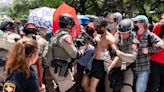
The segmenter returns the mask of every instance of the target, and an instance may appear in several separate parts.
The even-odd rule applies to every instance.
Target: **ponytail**
[[[9,54],[7,60],[6,69],[5,69],[7,73],[8,74],[14,72],[18,72],[16,71],[20,72],[20,71],[24,73],[25,73],[26,76],[29,77],[29,71],[28,71],[30,60],[30,56],[34,53],[35,53],[38,48],[38,45],[36,41],[32,39],[28,38],[24,39],[26,38],[22,39],[16,42],[15,46],[13,48]]]

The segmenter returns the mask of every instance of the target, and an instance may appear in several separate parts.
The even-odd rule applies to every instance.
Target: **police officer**
[[[41,57],[39,58],[44,57],[43,54],[43,52],[47,53],[43,50],[47,50],[46,49],[48,45],[48,42],[43,38],[41,38],[43,37],[37,34],[39,34],[39,30],[38,29],[34,23],[30,23],[30,22],[26,24],[25,24],[23,32],[25,33],[25,37],[32,38],[36,40],[37,40],[37,41],[40,46],[40,55]]]
[[[6,78],[6,74],[4,72],[4,67],[8,51],[11,50],[11,49],[18,38],[19,40],[20,38],[20,34],[19,36],[16,32],[15,34],[15,26],[13,22],[9,21],[4,21],[3,23],[2,21],[0,28],[3,32],[3,34],[4,35],[0,36],[0,81],[1,83],[4,82],[5,78]]]
[[[4,21],[3,23],[2,21],[0,28],[3,32],[3,36],[0,37],[2,37],[1,41],[4,40],[2,41],[7,40],[7,42],[10,42],[8,43],[7,43],[4,45],[2,44],[0,48],[3,48],[7,50],[10,50],[13,45],[13,42],[14,44],[17,39],[20,39],[20,35],[18,35],[15,31],[15,26],[13,22],[9,21]],[[8,44],[10,43],[11,43],[12,44]]]
[[[120,92],[133,92],[133,88],[132,90],[133,84],[133,79],[132,64],[135,60],[138,52],[138,46],[137,48],[139,41],[137,39],[136,33],[132,32],[133,27],[133,23],[132,20],[128,19],[123,19],[119,24],[117,29],[117,33],[115,34],[117,38],[116,37],[117,41],[117,46],[118,46],[120,50],[117,50],[116,53],[119,58],[119,60],[115,62],[112,62],[111,66],[108,69],[112,71],[111,68],[112,68],[114,64],[116,66],[114,67],[118,67],[113,69],[116,69],[114,70],[118,69],[118,71],[122,71],[123,72],[123,76],[122,74],[123,79],[122,82],[120,81],[117,82],[122,83],[124,84],[120,85],[115,85],[112,84],[114,80],[120,80],[118,79],[122,77],[121,76],[116,76],[116,79],[114,79],[110,78],[111,76],[109,75],[109,79],[111,80],[111,84],[113,88],[114,91],[119,90],[119,87],[120,89]],[[121,87],[122,85],[122,88],[120,88]]]
[[[51,40],[52,48],[53,49],[52,53],[53,57],[52,59],[53,61],[51,62],[52,64],[49,69],[50,69],[50,73],[51,73],[53,77],[56,81],[59,86],[59,88],[61,92],[65,92],[74,84],[73,80],[73,76],[71,72],[72,64],[72,59],[80,58],[80,57],[84,55],[86,47],[81,48],[83,49],[78,50],[73,43],[72,36],[71,38],[70,32],[72,28],[73,28],[75,24],[74,22],[74,18],[69,14],[63,13],[65,14],[60,15],[59,20],[59,24],[60,28],[55,35]]]
[[[28,23],[25,24],[23,32],[24,32],[26,36],[25,37],[31,38],[35,39],[38,43],[40,47],[40,54],[39,52],[40,56],[40,62],[42,63],[40,63],[42,75],[43,77],[43,82],[47,82],[47,79],[45,79],[45,76],[52,76],[50,74],[46,74],[49,72],[45,71],[47,66],[47,63],[45,59],[45,56],[47,52],[48,46],[48,41],[46,41],[43,37],[39,35],[39,31],[41,31],[43,30],[39,30],[35,24],[33,23],[28,22]],[[37,69],[36,65],[32,65],[32,68],[37,72],[38,72]],[[48,87],[47,86],[49,85],[46,85],[47,89]],[[52,78],[51,79],[52,81]]]

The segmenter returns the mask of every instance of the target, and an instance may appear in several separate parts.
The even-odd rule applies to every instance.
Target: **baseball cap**
[[[36,25],[32,23],[29,23],[25,24],[25,26],[23,32],[25,32],[27,34],[37,34],[35,33],[39,31],[36,26]]]
[[[134,18],[131,18],[133,22],[134,21],[141,22],[147,24],[148,24],[148,18],[144,15],[139,15]]]

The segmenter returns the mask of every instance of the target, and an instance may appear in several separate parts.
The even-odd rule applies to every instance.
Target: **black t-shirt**
[[[28,78],[27,79],[23,72],[15,72],[8,75],[6,81],[4,85],[3,90],[2,92],[40,92],[39,89],[39,80],[37,75],[32,68],[29,69],[30,73],[30,77]]]

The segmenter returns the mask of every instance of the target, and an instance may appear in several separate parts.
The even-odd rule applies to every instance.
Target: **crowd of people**
[[[151,24],[151,29],[150,27],[148,18],[144,15],[138,15],[133,18],[123,18],[122,14],[118,12],[110,14],[104,17],[99,17],[85,25],[81,25],[80,34],[75,38],[72,37],[70,33],[75,26],[75,22],[73,16],[69,14],[64,13],[59,16],[59,22],[58,24],[60,28],[54,33],[43,27],[38,27],[33,23],[26,21],[15,22],[7,21],[2,22],[0,26],[0,86],[1,86],[0,90],[3,92],[164,92],[164,80],[162,79],[164,76],[164,49],[164,43],[163,39],[164,35],[164,14],[161,16],[160,21],[154,24]],[[35,62],[40,61],[40,68],[39,70]],[[40,76],[40,74],[38,70],[42,71]],[[43,83],[40,81],[41,79]]]

